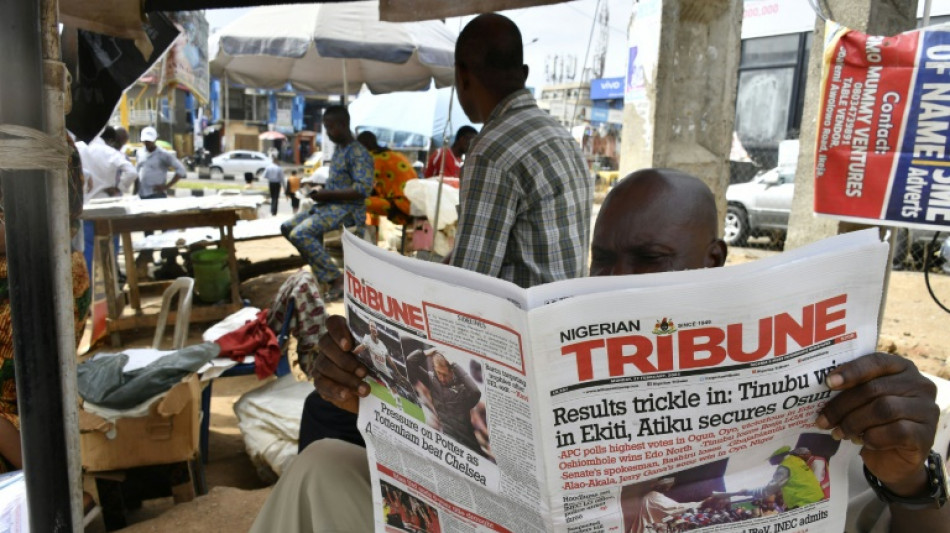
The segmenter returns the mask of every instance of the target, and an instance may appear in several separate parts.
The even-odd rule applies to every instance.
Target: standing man
[[[508,18],[493,13],[477,16],[460,32],[455,49],[455,75],[459,102],[469,119],[484,126],[469,148],[461,178],[459,219],[455,248],[450,261],[452,265],[510,281],[522,287],[529,287],[553,281],[581,277],[587,274],[587,255],[584,243],[589,243],[592,185],[580,147],[565,128],[538,107],[531,93],[524,88],[529,68],[522,62],[522,38],[517,26]]]
[[[278,203],[281,191],[285,184],[285,179],[283,171],[277,163],[277,154],[271,156],[270,163],[265,168],[263,173],[264,177],[268,183],[271,201],[271,215],[276,216],[278,207]]]
[[[186,169],[175,156],[156,145],[158,135],[156,129],[152,127],[147,127],[143,129],[140,137],[144,145],[145,150],[141,152],[136,164],[139,174],[140,183],[139,188],[139,196],[143,199],[167,198],[167,191],[181,179],[186,177]],[[167,183],[167,173],[169,168],[173,168],[175,172],[173,179]]]
[[[478,133],[473,127],[466,125],[458,129],[451,147],[443,147],[435,150],[429,158],[424,171],[424,178],[437,177],[441,174],[446,177],[459,177],[462,164],[462,158],[468,151],[471,142]]]
[[[119,136],[118,131],[108,125],[102,133],[81,150],[80,154],[84,172],[87,176],[83,197],[85,205],[93,199],[117,197],[130,191],[137,177],[136,169],[132,165],[117,149]],[[92,273],[94,245],[94,225],[90,220],[83,223],[84,243],[83,252],[88,271]],[[114,237],[115,246],[118,247],[118,237]]]
[[[356,142],[349,126],[349,113],[343,105],[329,106],[324,112],[323,122],[329,138],[336,146],[330,165],[330,175],[323,189],[312,192],[310,196],[317,204],[308,212],[298,214],[281,225],[281,232],[298,250],[311,267],[318,281],[330,287],[324,299],[329,302],[341,298],[343,294],[343,275],[323,246],[322,239],[326,232],[347,225],[363,225],[366,217],[365,201],[373,189],[374,164],[372,156],[360,143]]]

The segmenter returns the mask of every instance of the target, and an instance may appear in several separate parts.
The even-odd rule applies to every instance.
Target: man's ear
[[[724,265],[727,255],[727,246],[722,239],[716,239],[708,245],[704,262],[704,267],[709,268],[716,268]]]
[[[529,66],[525,63],[522,67],[524,79],[525,83],[528,78],[529,74]]]

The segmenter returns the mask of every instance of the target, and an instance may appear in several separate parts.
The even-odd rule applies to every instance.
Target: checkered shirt
[[[462,169],[460,197],[461,208],[452,265],[508,280],[522,287],[528,287],[557,280],[586,276],[592,197],[592,184],[579,146],[566,129],[538,107],[530,92],[521,89],[502,100],[491,113],[479,135],[473,141]]]

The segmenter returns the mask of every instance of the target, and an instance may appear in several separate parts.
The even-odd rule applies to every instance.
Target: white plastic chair
[[[193,294],[194,279],[189,277],[179,277],[166,289],[163,295],[161,309],[156,326],[156,330],[152,345],[152,349],[159,349],[169,314],[172,300],[176,294],[178,295],[176,317],[173,335],[172,349],[181,349],[188,335]]]

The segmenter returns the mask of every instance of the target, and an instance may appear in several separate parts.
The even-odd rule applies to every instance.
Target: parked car
[[[730,246],[744,246],[750,238],[767,236],[775,247],[782,247],[786,236],[794,191],[795,166],[776,167],[761,173],[746,183],[729,185],[726,193],[727,211],[724,223],[724,241]],[[930,254],[929,265],[934,268],[941,267],[950,274],[950,265],[946,261],[950,243],[942,232],[936,245],[930,246],[935,232],[926,230],[899,228],[893,228],[896,234],[892,264],[894,270],[922,270],[925,255]]]
[[[724,241],[731,246],[743,246],[750,237],[769,236],[775,244],[783,242],[787,229],[794,191],[795,166],[775,167],[761,173],[746,183],[729,185],[726,192],[727,206],[724,228]]]
[[[229,151],[212,158],[210,169],[211,176],[215,179],[221,179],[226,175],[242,177],[247,172],[253,173],[255,177],[259,178],[262,174],[269,161],[268,157],[262,152],[242,150]]]

